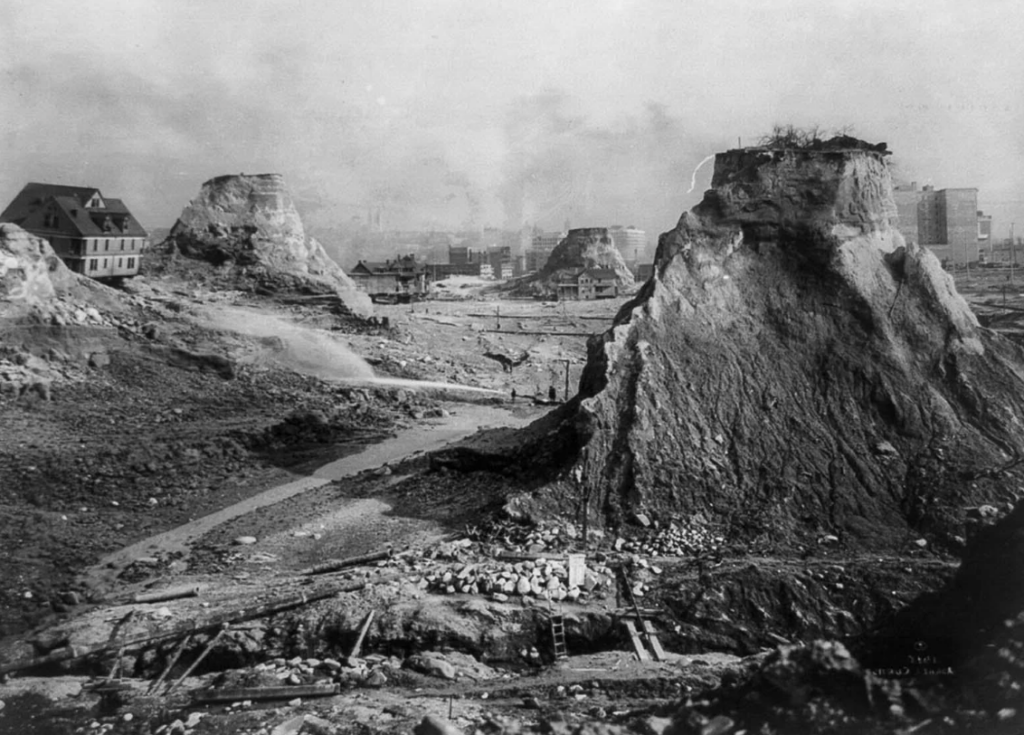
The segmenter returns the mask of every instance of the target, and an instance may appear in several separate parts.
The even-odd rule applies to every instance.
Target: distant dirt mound
[[[606,228],[581,228],[568,231],[567,235],[552,252],[546,264],[539,274],[541,278],[548,277],[560,271],[588,268],[608,269],[614,271],[621,285],[633,285],[634,279],[622,256]]]
[[[655,275],[619,314],[613,328],[589,344],[589,358],[576,401],[567,407],[561,431],[526,450],[534,467],[540,451],[562,467],[561,482],[515,502],[519,512],[576,511],[587,500],[593,517],[620,523],[641,510],[652,517],[696,518],[725,530],[730,539],[813,544],[829,533],[851,547],[897,548],[925,534],[940,544],[962,534],[963,507],[989,497],[1004,497],[1022,452],[1024,366],[1020,349],[980,326],[935,257],[924,248],[905,244],[890,222],[896,216],[885,153],[872,146],[843,146],[801,150],[741,149],[717,155],[711,191],[659,241]]]
[[[566,236],[552,252],[543,268],[537,273],[516,283],[512,290],[520,293],[553,294],[557,291],[559,280],[573,277],[584,270],[590,269],[609,270],[614,272],[618,287],[630,287],[634,285],[634,279],[607,228],[579,228],[569,230]]]
[[[204,183],[199,194],[183,211],[167,239],[157,250],[163,254],[178,254],[216,266],[233,266],[236,270],[265,282],[270,290],[286,289],[319,292],[326,288],[336,291],[351,311],[362,314],[370,313],[370,301],[327,254],[317,240],[308,236],[281,174],[244,175],[240,174],[216,177]]]

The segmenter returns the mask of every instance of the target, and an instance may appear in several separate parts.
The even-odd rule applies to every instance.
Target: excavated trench
[[[681,654],[728,653],[745,657],[784,643],[838,638],[854,649],[862,648],[914,598],[941,587],[956,572],[954,561],[922,556],[917,558],[813,559],[726,559],[718,567],[693,570],[693,563],[666,564],[662,585],[641,602],[645,614],[654,624],[665,651]],[[538,601],[497,603],[466,595],[438,596],[382,611],[363,642],[361,655],[401,660],[430,651],[455,651],[467,654],[497,670],[521,675],[553,661],[548,605]],[[303,609],[232,627],[204,654],[216,631],[197,633],[179,653],[180,639],[170,639],[124,653],[120,668],[125,675],[155,680],[178,655],[168,677],[177,678],[202,655],[194,675],[248,668],[276,660],[311,659],[346,661],[355,644],[365,608],[357,603],[350,609],[331,599]],[[571,656],[615,651],[633,655],[614,596],[600,606],[563,605],[567,648]],[[107,676],[115,659],[108,653],[53,666],[49,672]]]

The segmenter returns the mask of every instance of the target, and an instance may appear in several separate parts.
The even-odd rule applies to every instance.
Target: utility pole
[[[566,402],[568,401],[569,385],[569,372],[570,360],[565,358],[565,387],[564,398]]]
[[[1011,222],[1010,231],[1010,252],[1011,256],[1010,277],[1009,281],[1013,284],[1015,264],[1015,251],[1014,228],[1015,223]]]

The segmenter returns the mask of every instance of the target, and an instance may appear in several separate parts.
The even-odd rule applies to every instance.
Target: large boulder
[[[556,508],[576,514],[584,502],[596,521],[626,522],[636,511],[664,519],[681,518],[718,526],[732,540],[795,546],[834,536],[849,547],[900,548],[922,534],[950,544],[962,531],[963,507],[1004,493],[1024,448],[1024,370],[1020,348],[982,328],[930,251],[904,242],[892,223],[896,213],[885,152],[869,146],[826,145],[811,149],[741,149],[717,155],[711,191],[659,241],[655,273],[602,337],[592,339],[578,397],[564,410],[561,426],[523,452],[534,468],[545,453],[562,473],[547,489],[515,500],[519,512],[542,514]]]
[[[320,242],[308,235],[282,176],[278,174],[238,175],[218,176],[203,183],[198,196],[187,205],[172,229],[167,242],[183,255],[219,266],[227,264],[243,268],[255,267],[333,289],[353,312],[364,314],[370,313],[370,299],[360,292],[338,264],[329,257]]]

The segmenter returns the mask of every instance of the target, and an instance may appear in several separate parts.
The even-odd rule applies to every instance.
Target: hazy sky
[[[506,1],[200,0],[5,0],[0,6],[1,199],[7,201],[29,180],[97,186],[108,196],[122,196],[146,227],[169,227],[206,178],[232,172],[283,172],[309,225],[326,227],[365,216],[371,204],[382,207],[386,224],[403,227],[540,224],[547,227],[634,224],[654,235],[672,227],[682,211],[694,205],[709,182],[710,166],[701,170],[694,193],[687,194],[694,166],[708,154],[754,140],[777,123],[851,128],[871,142],[887,140],[902,177],[943,187],[978,187],[980,207],[994,215],[997,236],[1024,229],[1024,11],[1016,0],[879,2],[796,1]]]

